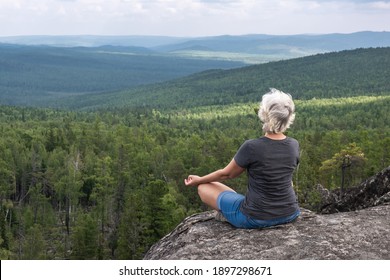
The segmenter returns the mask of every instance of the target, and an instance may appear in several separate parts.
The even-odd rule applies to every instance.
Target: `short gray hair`
[[[263,95],[262,100],[260,104],[260,108],[258,112],[258,116],[263,123],[263,131],[270,133],[282,133],[286,131],[290,126],[293,122],[295,118],[295,107],[294,103],[290,94],[281,91],[273,88],[271,88],[269,92]]]

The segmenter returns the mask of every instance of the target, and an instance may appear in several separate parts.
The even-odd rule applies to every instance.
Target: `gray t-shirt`
[[[296,196],[292,186],[292,176],[295,169],[299,162],[299,145],[298,141],[290,137],[280,140],[273,140],[267,137],[260,138],[245,141],[233,158],[240,167],[247,169],[248,179],[248,189],[244,201],[241,206],[241,211],[246,215],[255,219],[264,220],[285,217],[293,214],[299,209]]]

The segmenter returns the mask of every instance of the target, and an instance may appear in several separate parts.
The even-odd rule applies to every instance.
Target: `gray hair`
[[[286,131],[290,126],[293,122],[295,118],[295,107],[294,103],[290,94],[281,91],[273,88],[271,88],[269,92],[263,95],[259,110],[258,115],[263,124],[262,128],[264,132],[273,133],[282,133]]]

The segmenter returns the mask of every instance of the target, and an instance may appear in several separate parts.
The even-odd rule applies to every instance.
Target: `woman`
[[[295,108],[291,95],[272,88],[271,91],[263,96],[258,115],[263,124],[264,137],[245,141],[229,164],[224,168],[202,177],[195,175],[189,175],[185,182],[186,186],[197,186],[199,196],[204,203],[217,210],[234,226],[240,228],[262,228],[290,222],[296,219],[300,213],[295,193],[292,186],[292,175],[299,162],[299,143],[294,139],[283,134],[291,125],[295,117]],[[238,194],[231,188],[220,182],[237,177],[246,170],[248,175],[248,189],[245,196]]]

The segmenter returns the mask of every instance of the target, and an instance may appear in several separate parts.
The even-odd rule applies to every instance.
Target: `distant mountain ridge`
[[[222,36],[198,38],[179,43],[153,48],[162,51],[176,51],[193,47],[199,48],[199,46],[216,51],[240,52],[257,54],[277,50],[296,48],[300,48],[303,52],[312,49],[313,53],[345,50],[349,49],[375,47],[385,47],[390,46],[390,32],[356,32],[358,33],[344,34],[304,35],[264,35]]]
[[[165,36],[115,36],[93,35],[34,35],[30,36],[14,36],[0,37],[0,43],[4,43],[26,45],[43,45],[59,47],[97,47],[106,45],[121,46],[138,46],[148,48],[155,47],[161,45],[178,43],[187,40],[187,38],[180,38]]]
[[[337,33],[331,34],[314,34],[280,35],[252,34],[246,35],[228,35],[204,37],[196,37],[192,38],[184,37],[154,36],[96,36],[92,35],[76,36],[26,36],[0,37],[0,43],[6,43],[28,45],[45,45],[67,47],[75,47],[79,46],[88,47],[97,47],[105,45],[120,46],[134,46],[148,48],[160,52],[176,52],[192,50],[197,51],[224,52],[254,54],[271,54],[289,57],[295,57],[333,51],[337,51],[360,48],[379,47],[386,47],[390,46],[390,32],[381,32],[363,31],[354,33],[346,34]]]

